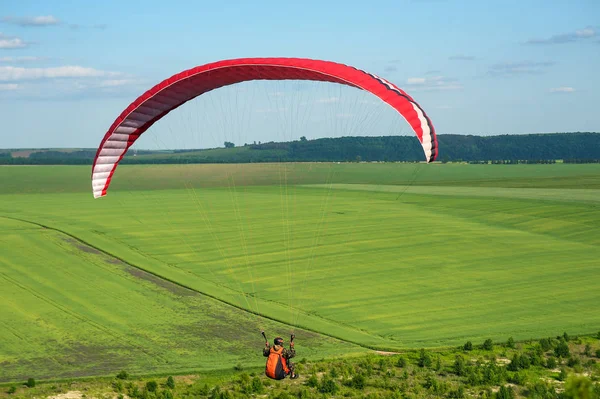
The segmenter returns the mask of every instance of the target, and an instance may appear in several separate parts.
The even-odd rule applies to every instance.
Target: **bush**
[[[571,375],[567,380],[565,384],[564,398],[594,398],[594,387],[592,381],[588,378],[584,376],[579,376]]]
[[[573,367],[580,364],[580,359],[576,357],[572,357],[571,355],[567,361],[567,366],[569,367]]]
[[[487,350],[489,350],[488,351],[493,349],[493,341],[490,339],[486,339],[483,344],[482,347],[482,349]]]
[[[317,377],[313,373],[307,380],[305,384],[310,387],[316,388],[319,384]]]
[[[146,389],[150,392],[156,392],[158,385],[156,381],[152,380],[146,383]]]
[[[591,346],[588,344],[586,344],[584,351],[584,355],[589,356],[587,357],[591,356]]]
[[[116,376],[117,379],[125,380],[129,378],[129,377],[128,373],[124,370],[121,370]]]
[[[568,375],[566,369],[562,368],[559,374],[558,379],[560,381],[565,381],[567,379]]]
[[[429,368],[432,364],[432,362],[431,358],[429,354],[425,349],[421,349],[418,364],[418,366],[422,368],[425,367]]]
[[[264,386],[260,378],[258,377],[254,377],[252,380],[251,385],[251,389],[253,393],[260,394],[264,391]]]
[[[595,356],[598,358],[600,358],[600,349],[598,349],[597,351],[596,349]]]
[[[539,342],[541,348],[544,352],[548,351],[552,348],[552,344],[550,340],[546,338],[542,338]]]
[[[31,388],[35,387],[36,383],[34,379],[35,378],[28,378],[27,382],[24,384],[28,387]]]
[[[124,387],[123,384],[124,383],[120,380],[116,380],[112,382],[112,386],[115,391],[118,392],[122,392]]]
[[[402,368],[406,367],[407,361],[405,360],[407,359],[402,356],[400,356],[397,361],[396,364],[396,366]]]
[[[501,386],[496,394],[496,398],[499,399],[513,399],[515,398],[515,394],[513,389],[509,386],[503,386],[505,385]]]
[[[12,394],[16,392],[16,386],[12,385],[14,386],[12,386],[7,390],[7,394]]]
[[[553,357],[549,357],[546,362],[546,366],[548,369],[552,369],[556,368],[557,364],[556,359]]]
[[[461,376],[465,375],[466,370],[466,366],[465,361],[463,357],[459,355],[457,355],[453,366],[453,370],[456,375]]]
[[[513,338],[514,337],[509,337],[507,343],[507,347],[510,348],[515,348],[515,342]]]
[[[468,341],[464,344],[463,349],[466,351],[471,351],[473,348],[472,342],[470,341]]]
[[[173,377],[171,376],[170,375],[167,379],[166,384],[167,387],[171,389],[174,389],[175,387],[175,382]]]
[[[365,378],[362,374],[358,374],[353,377],[350,383],[350,386],[355,389],[359,390],[363,390],[365,386],[366,382]]]
[[[462,385],[459,385],[457,389],[450,392],[449,393],[448,397],[454,399],[461,399],[465,397],[464,388]]]
[[[555,348],[554,352],[557,357],[561,357],[564,358],[569,357],[570,353],[569,347],[565,341],[561,341]]]
[[[326,394],[330,394],[332,395],[336,394],[339,389],[339,387],[335,382],[334,380],[328,377],[324,377],[319,386],[319,392]]]

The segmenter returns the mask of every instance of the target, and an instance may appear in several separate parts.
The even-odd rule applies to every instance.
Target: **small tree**
[[[128,374],[125,370],[121,370],[116,376],[117,379],[125,380],[128,379],[129,375]]]
[[[156,381],[152,380],[146,383],[146,389],[150,392],[156,392],[158,385]]]
[[[307,141],[307,138],[305,136],[301,136],[300,139],[300,141],[305,142]]]
[[[235,147],[234,143],[226,141],[224,143],[225,148],[231,148]]]
[[[259,377],[255,377],[252,379],[251,388],[253,393],[260,394],[264,391],[264,386],[262,382]]]
[[[501,386],[496,394],[496,398],[499,399],[513,399],[515,398],[515,394],[513,389],[509,386],[503,386],[505,385]]]
[[[473,348],[472,342],[470,341],[468,341],[464,344],[463,349],[466,351],[471,351]]]
[[[566,342],[561,340],[557,346],[555,348],[555,354],[557,357],[561,357],[565,358],[570,356],[570,352],[569,348]]]
[[[407,361],[405,360],[407,359],[402,356],[400,356],[397,361],[396,364],[396,366],[402,368],[406,367]]]
[[[454,373],[458,375],[459,376],[461,376],[465,375],[466,368],[465,361],[463,357],[459,355],[457,355],[454,362],[453,369]]]
[[[326,394],[330,394],[333,395],[339,390],[339,387],[334,380],[329,377],[325,377],[321,382],[319,385],[319,392]]]
[[[166,384],[167,387],[171,389],[174,389],[175,387],[175,382],[173,377],[171,376],[170,375],[167,379]]]
[[[31,388],[35,387],[36,383],[34,379],[30,377],[25,384],[27,387]]]
[[[541,338],[539,342],[541,349],[545,352],[551,349],[552,347],[552,345],[549,339],[545,338]]]
[[[488,350],[488,351],[493,349],[493,341],[490,339],[486,339],[483,344],[482,347],[484,350]]]
[[[429,354],[425,349],[421,349],[418,364],[419,367],[427,367],[427,368],[431,367],[432,363],[432,362],[431,358]]]
[[[514,337],[509,337],[507,343],[507,347],[510,348],[515,348],[515,342],[513,338]]]
[[[594,398],[594,389],[592,381],[588,378],[584,376],[580,376],[572,375],[567,380],[565,384],[564,398],[574,399],[577,398]]]

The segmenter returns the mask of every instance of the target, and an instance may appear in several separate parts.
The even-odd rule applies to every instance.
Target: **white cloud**
[[[103,71],[92,68],[77,66],[65,66],[45,68],[30,68],[7,66],[0,66],[0,81],[12,81],[31,80],[53,78],[77,78],[94,77],[117,76],[119,73]]]
[[[571,93],[576,91],[574,88],[570,87],[566,87],[562,86],[564,87],[551,88],[549,91],[552,93]]]
[[[461,54],[457,54],[459,55],[454,55],[449,57],[449,60],[460,61],[472,61],[476,59],[474,56],[467,55]]]
[[[504,76],[528,74],[540,74],[545,72],[549,66],[555,65],[553,62],[543,62],[521,61],[523,62],[501,63],[495,64],[490,67],[488,73],[494,76]]]
[[[436,91],[443,90],[459,90],[463,88],[461,84],[458,83],[456,79],[446,77],[442,76],[433,76],[431,77],[416,77],[408,78],[406,82],[406,87],[412,90]]]
[[[134,83],[134,81],[130,79],[108,79],[110,80],[105,80],[101,81],[99,86],[102,87],[117,87],[127,85],[133,83]]]
[[[23,48],[27,46],[27,43],[20,38],[13,36],[7,36],[0,32],[0,49],[14,49]]]
[[[335,103],[339,101],[339,97],[327,97],[325,98],[321,98],[316,100],[317,103]]]
[[[21,17],[6,16],[1,19],[2,22],[18,25],[23,27],[44,26],[48,26],[57,25],[61,23],[59,19],[51,15],[45,16]]]
[[[528,44],[562,44],[575,42],[582,41],[596,37],[597,37],[597,32],[595,28],[591,27],[586,27],[586,28],[567,33],[560,34],[552,36],[548,38],[542,39],[531,39],[526,42]]]
[[[23,56],[13,57],[7,56],[5,57],[0,57],[0,63],[21,63],[32,62],[41,61],[46,59],[46,57],[27,56]]]
[[[19,85],[17,84],[11,83],[13,84],[0,84],[0,91],[5,91],[14,90],[18,89]]]

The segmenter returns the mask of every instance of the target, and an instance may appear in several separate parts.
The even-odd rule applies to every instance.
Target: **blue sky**
[[[0,0],[0,148],[35,147],[96,147],[111,123],[132,100],[160,81],[184,69],[221,59],[258,56],[286,56],[324,59],[345,63],[387,78],[411,94],[429,114],[439,134],[450,133],[481,135],[565,131],[600,131],[600,76],[600,0],[521,0],[459,0],[283,1],[105,1],[100,2]],[[191,138],[186,144],[178,120],[189,119],[192,113],[206,111],[189,108],[154,129],[154,144],[149,140],[145,147],[169,147],[170,134],[160,132],[178,130],[178,147],[203,146]],[[267,115],[239,140],[267,140],[270,123]],[[328,131],[308,124],[302,133],[310,138],[328,135]],[[257,112],[266,107],[260,100],[255,103]],[[198,125],[203,117],[193,115]],[[406,134],[406,126],[398,128]]]

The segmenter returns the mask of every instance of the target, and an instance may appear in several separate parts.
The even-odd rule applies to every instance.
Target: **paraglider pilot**
[[[277,380],[284,379],[287,375],[292,379],[298,378],[298,376],[295,372],[295,366],[293,362],[288,361],[296,355],[293,342],[294,336],[292,333],[291,337],[289,349],[283,348],[284,340],[280,337],[274,338],[274,346],[270,346],[263,330],[262,334],[265,339],[265,347],[263,350],[263,356],[268,358],[266,363],[265,374],[270,378]]]

